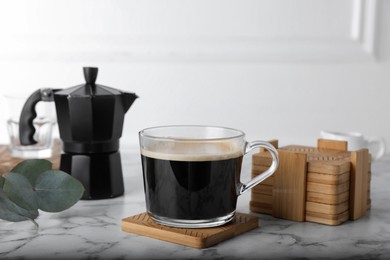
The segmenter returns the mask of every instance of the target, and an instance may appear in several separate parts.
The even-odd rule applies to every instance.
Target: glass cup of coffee
[[[38,142],[33,145],[21,145],[19,137],[19,120],[23,106],[27,99],[27,97],[20,94],[3,95],[4,103],[4,108],[7,122],[7,127],[10,141],[9,145],[12,157],[27,158],[47,158],[52,156],[53,136],[52,138],[53,128],[56,123],[55,108],[53,102],[38,102],[36,109],[37,116],[33,121],[36,131],[33,138]]]
[[[202,228],[219,226],[229,222],[234,218],[238,196],[247,191],[274,173],[278,166],[278,154],[276,149],[270,144],[264,141],[247,142],[242,131],[230,128],[209,126],[183,126],[165,126],[148,128],[139,132],[141,155],[147,211],[150,217],[159,224],[175,227],[188,228]],[[241,183],[240,178],[243,156],[253,149],[260,147],[264,148],[272,155],[272,164],[266,171],[252,179],[247,183]]]

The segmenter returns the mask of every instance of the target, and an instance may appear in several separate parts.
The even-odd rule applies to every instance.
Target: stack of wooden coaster
[[[263,213],[272,215],[272,211],[273,197],[272,199],[273,190],[274,176],[271,176],[253,188],[252,189],[251,199],[250,204],[250,209],[255,212]],[[252,167],[252,178],[253,178],[266,170],[270,165],[262,159],[265,157],[257,157],[255,153],[253,156]]]
[[[306,221],[316,222],[331,225],[338,225],[349,219],[349,203],[350,181],[350,163],[348,159],[343,157],[344,153],[337,156],[333,154],[316,153],[308,156],[309,170],[307,174],[306,203]],[[326,160],[328,167],[322,167],[318,165],[320,167],[310,167],[312,163],[324,162]],[[333,164],[328,164],[330,160]]]
[[[252,197],[250,203],[250,209],[255,212],[270,214],[276,217],[298,221],[308,221],[331,225],[338,225],[350,219],[354,220],[362,217],[370,206],[370,157],[366,148],[355,152],[348,152],[346,142],[324,140],[319,139],[317,148],[301,146],[289,146],[278,149],[280,158],[280,166],[274,175],[252,189]],[[252,162],[252,178],[258,175],[271,165],[271,156],[262,149],[259,153],[253,155]],[[277,149],[277,140],[271,141]]]

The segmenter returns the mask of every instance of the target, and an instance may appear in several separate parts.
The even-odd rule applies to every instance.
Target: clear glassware
[[[157,223],[169,226],[185,228],[203,228],[223,225],[234,219],[237,200],[239,196],[270,176],[276,171],[278,164],[278,152],[269,142],[259,141],[247,142],[242,131],[230,128],[209,126],[185,126],[164,126],[145,129],[139,132],[140,144],[147,212]],[[263,147],[271,154],[272,160],[271,166],[261,174],[255,177],[245,184],[240,182],[242,157],[253,149]]]
[[[39,102],[37,105],[37,116],[33,123],[36,129],[34,137],[37,143],[33,145],[21,145],[19,138],[19,117],[25,102],[28,96],[16,95],[4,95],[2,104],[4,103],[3,109],[6,115],[7,127],[9,138],[9,145],[12,156],[22,158],[48,158],[52,156],[53,140],[53,128],[56,124],[56,119],[54,103],[52,102]]]

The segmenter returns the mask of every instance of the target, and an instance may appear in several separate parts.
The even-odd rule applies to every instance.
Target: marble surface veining
[[[254,230],[206,249],[195,249],[137,235],[121,232],[121,219],[145,211],[145,207],[139,150],[122,148],[122,160],[126,191],[124,196],[115,199],[92,201],[81,201],[71,208],[61,213],[51,213],[41,212],[37,220],[40,226],[38,230],[31,222],[12,223],[0,220],[0,259],[24,258],[29,259],[85,259],[187,259],[284,259],[288,258],[305,259],[390,259],[390,186],[390,155],[385,156],[382,160],[373,163],[371,189],[372,207],[364,217],[356,221],[349,221],[339,226],[330,226],[306,222],[295,222],[273,218],[267,215],[257,214],[260,218],[260,228]],[[239,198],[237,210],[249,214],[250,191]],[[250,159],[248,155],[243,164],[243,181],[249,179]]]

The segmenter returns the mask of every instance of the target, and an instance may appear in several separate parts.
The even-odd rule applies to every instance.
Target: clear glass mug
[[[4,95],[4,108],[6,117],[6,121],[10,141],[9,146],[13,157],[28,158],[48,158],[52,156],[53,140],[53,127],[55,126],[56,122],[55,108],[53,102],[39,102],[37,105],[37,116],[33,121],[36,131],[34,137],[38,144],[30,145],[21,145],[19,137],[19,120],[21,112],[27,97],[19,94],[13,94],[11,95]]]
[[[234,218],[238,196],[247,191],[273,174],[278,166],[278,154],[276,149],[270,144],[264,141],[247,142],[242,131],[229,128],[209,126],[164,126],[145,129],[139,132],[141,155],[147,211],[151,218],[160,224],[176,227],[189,228],[201,228],[219,226],[229,222]],[[261,147],[269,151],[272,157],[272,165],[265,171],[245,184],[240,182],[241,167],[243,156],[253,149]]]

